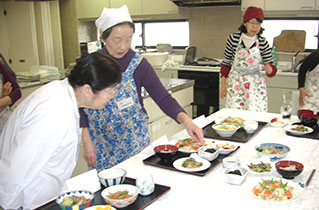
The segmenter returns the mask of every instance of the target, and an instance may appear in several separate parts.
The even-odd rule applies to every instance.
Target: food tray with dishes
[[[285,127],[286,133],[287,135],[297,137],[307,138],[319,140],[319,130],[318,126],[315,126],[312,128],[309,127],[309,130],[313,132],[297,132],[291,129],[299,125],[302,125],[301,122],[295,122],[297,123],[293,123],[291,126],[287,126]]]
[[[256,130],[255,130],[251,133],[246,132],[243,127],[240,127],[232,136],[228,137],[224,137],[219,135],[213,127],[216,123],[215,121],[211,123],[203,128],[204,137],[208,138],[221,139],[227,140],[231,141],[244,142],[244,143],[248,141],[262,129],[268,123],[264,122],[259,122],[258,120],[258,126]]]
[[[189,153],[178,151],[171,157],[168,159],[162,159],[155,154],[143,160],[144,165],[145,164],[168,169],[182,172],[200,176],[204,176],[207,174],[223,161],[223,159],[228,156],[237,151],[240,147],[241,146],[237,146],[236,149],[231,152],[227,154],[219,154],[217,158],[211,161],[207,161],[210,165],[205,169],[200,171],[186,170],[176,169],[178,168],[179,160],[184,160],[186,157],[186,159],[191,156],[191,153]],[[175,162],[175,167],[174,165]]]
[[[119,208],[122,210],[141,210],[145,208],[152,203],[161,197],[171,189],[169,186],[159,185],[160,184],[155,184],[155,189],[153,193],[147,196],[138,196],[135,202],[123,208]],[[93,206],[94,205],[106,205],[106,204],[101,195],[101,193],[105,188],[102,184],[101,186],[101,190],[100,190],[95,193]],[[50,202],[45,205],[38,208],[36,209],[39,210],[57,210],[59,209],[59,205],[54,201]],[[125,184],[135,185],[135,179],[130,178],[126,176],[124,183]]]

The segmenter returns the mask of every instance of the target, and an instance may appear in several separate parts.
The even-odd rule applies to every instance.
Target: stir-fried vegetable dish
[[[256,164],[251,163],[251,164],[247,166],[251,169],[249,170],[251,170],[255,172],[262,173],[267,172],[271,172],[271,164],[269,163],[264,163],[261,161],[260,163]]]
[[[119,200],[128,199],[126,198],[132,197],[127,190],[123,191],[118,191],[114,193],[110,193],[107,197],[110,199]]]
[[[257,148],[257,151],[262,152],[266,154],[282,154],[283,152],[282,150],[275,147],[270,147],[266,148],[262,147]]]
[[[190,138],[186,138],[188,139],[179,140],[175,145],[176,146],[180,149],[187,151],[197,151],[202,145],[198,142]]]
[[[90,201],[90,199],[88,199],[83,196],[71,196],[69,197],[65,197],[61,203],[61,205],[66,206],[80,205],[86,203]]]
[[[194,168],[198,168],[202,166],[203,164],[202,162],[198,162],[193,158],[189,158],[187,159],[182,163],[182,167],[191,169]]]
[[[272,180],[262,180],[262,182],[259,182],[259,184],[253,188],[253,194],[259,198],[263,200],[272,201],[277,201],[275,202],[282,201],[286,201],[293,198],[293,187],[289,186],[288,187],[288,183],[283,183],[282,180],[276,180],[270,179]]]
[[[308,128],[302,125],[298,125],[297,127],[293,128],[292,129],[292,130],[303,133],[306,132],[310,131],[309,130]]]

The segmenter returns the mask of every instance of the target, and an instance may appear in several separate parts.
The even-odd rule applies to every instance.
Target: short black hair
[[[244,22],[238,29],[239,31],[243,33],[247,33],[247,29],[245,25],[244,26]],[[259,36],[263,33],[264,29],[264,28],[261,27],[260,30],[257,35],[259,35]],[[256,20],[260,23],[264,22],[259,18],[256,18]],[[245,23],[248,22],[247,20]]]
[[[111,33],[113,28],[120,25],[124,25],[126,24],[130,26],[133,30],[133,34],[135,31],[135,27],[134,23],[126,21],[127,22],[122,22],[113,26],[109,28],[104,31],[103,31],[102,35],[102,39],[104,40],[108,38]]]
[[[117,62],[109,56],[103,54],[99,52],[95,52],[84,56],[77,60],[76,66],[72,70],[68,78],[69,82],[73,88],[77,88],[87,84],[91,87],[93,92],[95,93],[106,88],[117,84],[121,82],[122,78],[120,66]]]

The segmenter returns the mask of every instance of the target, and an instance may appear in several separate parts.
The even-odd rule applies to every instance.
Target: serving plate
[[[102,210],[103,208],[104,210],[107,205],[93,205],[95,206],[90,206],[90,207],[83,209],[86,210],[98,210],[99,208],[98,207],[102,208],[100,209]],[[116,208],[112,207],[111,206],[111,210],[118,210]]]
[[[264,180],[272,180],[270,179],[277,180],[281,180],[278,178],[269,177],[265,177],[261,179],[259,178],[257,178],[253,179],[251,183],[253,183],[250,189],[250,194],[254,199],[259,200],[263,202],[269,203],[276,204],[288,203],[293,202],[301,198],[305,190],[297,183],[290,180],[285,179],[281,179],[284,185],[285,184],[287,183],[287,186],[293,187],[292,196],[292,198],[288,200],[275,201],[269,200],[264,200],[261,198],[255,195],[254,196],[253,188],[258,185],[261,181],[262,183],[262,179]]]
[[[186,153],[193,153],[198,152],[198,150],[201,146],[199,144],[195,143],[195,147],[193,146],[188,146],[179,148],[178,151]],[[183,141],[187,141],[191,140],[191,142],[195,142],[195,140],[193,140],[189,137],[184,137],[186,138],[183,138],[177,141],[174,145],[180,147],[176,144],[178,144],[178,142]],[[203,146],[209,146],[211,145],[211,141],[208,141],[206,140]]]
[[[288,121],[280,118],[273,118],[269,123],[271,126],[276,127],[283,127],[287,125]]]
[[[282,144],[276,143],[263,143],[261,144],[256,146],[255,148],[258,156],[261,157],[267,157],[271,160],[269,161],[275,161],[279,160],[283,158],[290,152],[290,148],[287,146]],[[277,150],[281,150],[281,153],[274,153],[276,154],[261,152],[263,151],[258,151],[262,148],[265,149],[274,148]]]
[[[291,133],[295,135],[303,135],[312,133],[314,131],[311,127],[305,126],[303,126],[309,130],[306,132],[299,132],[295,130],[292,130],[298,126],[300,125],[289,125],[285,127],[285,129],[286,131]]]
[[[198,168],[186,168],[182,166],[183,162],[191,157],[185,157],[183,158],[177,159],[177,160],[173,162],[173,166],[177,169],[183,171],[189,172],[193,172],[202,171],[209,168],[211,165],[211,163],[205,159],[201,158],[194,158],[197,162],[201,162],[203,165]]]
[[[224,142],[217,141],[212,145],[214,146],[218,148],[219,148],[219,154],[227,154],[231,153],[231,152],[236,150],[238,147],[238,145],[232,143]],[[219,147],[222,145],[227,147],[228,145],[231,146],[235,146],[232,148]]]
[[[234,116],[225,116],[227,117],[223,116],[225,117],[217,117],[214,122],[216,123],[214,124],[224,123],[226,118],[233,118],[235,121],[236,117],[238,120],[238,118],[242,120],[243,120],[243,122],[239,124],[234,122],[229,122],[229,121],[226,123],[231,123],[236,124],[241,127],[242,127],[244,122],[245,122],[246,119],[242,118],[244,117]]]
[[[270,161],[266,157],[262,157],[260,158],[259,158],[250,162],[251,163],[247,164],[248,171],[252,174],[256,175],[269,176],[274,170],[274,169]],[[269,163],[271,168],[269,172],[258,172],[253,170],[249,168],[249,165],[253,164],[258,165],[256,164],[261,164],[261,162],[267,164]]]

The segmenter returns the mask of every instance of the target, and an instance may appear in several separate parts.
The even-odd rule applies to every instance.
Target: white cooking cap
[[[133,22],[129,13],[128,9],[126,5],[121,6],[123,7],[117,8],[106,8],[104,7],[100,16],[95,22],[96,27],[103,32],[109,28],[117,24],[124,22]]]

